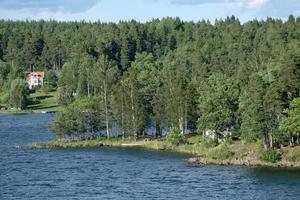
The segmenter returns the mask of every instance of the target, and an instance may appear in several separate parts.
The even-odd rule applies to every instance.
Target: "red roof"
[[[44,74],[46,73],[43,72],[26,72],[26,77],[31,77],[33,73],[35,73],[39,76],[38,77],[44,78]]]

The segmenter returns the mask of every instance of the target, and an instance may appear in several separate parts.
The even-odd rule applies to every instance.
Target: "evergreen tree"
[[[12,106],[16,109],[20,110],[25,109],[28,103],[28,96],[29,92],[27,83],[25,80],[21,79],[16,79],[11,83],[10,96],[10,102]]]

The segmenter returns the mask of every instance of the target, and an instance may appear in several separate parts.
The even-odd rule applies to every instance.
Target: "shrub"
[[[50,85],[45,85],[42,87],[42,91],[47,94],[48,93],[52,91],[55,91],[50,87],[48,86]]]
[[[300,151],[293,151],[289,152],[286,156],[287,160],[291,162],[299,162],[300,160]]]
[[[221,144],[216,147],[209,150],[207,156],[209,158],[217,160],[225,160],[233,156],[233,154],[230,150],[228,144],[224,143],[222,144]]]
[[[202,137],[203,136],[198,134],[187,138],[186,141],[187,143],[192,144],[198,144],[202,142],[204,138]]]
[[[172,128],[166,135],[166,141],[171,144],[173,145],[177,145],[185,143],[185,139],[184,135],[182,135],[178,129]]]
[[[8,103],[9,101],[9,96],[10,98],[9,93],[3,93],[5,94],[1,94],[0,102],[3,103]]]
[[[202,141],[201,140],[201,145],[206,148],[208,149],[209,148],[215,147],[217,144],[217,142],[211,139],[207,138],[204,137]]]
[[[275,163],[281,159],[281,156],[276,150],[272,149],[270,150],[263,150],[261,153],[260,158],[261,160],[266,162]]]

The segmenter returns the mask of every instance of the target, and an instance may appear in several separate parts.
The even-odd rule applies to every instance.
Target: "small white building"
[[[231,138],[232,134],[232,132],[228,129],[227,129],[223,131],[218,133],[215,130],[211,130],[207,129],[206,131],[205,129],[204,135],[205,137],[210,139],[214,141],[218,141],[218,143],[220,143],[226,138]]]
[[[34,87],[43,86],[44,72],[27,72],[26,74],[28,86],[29,86],[29,89],[33,89]]]

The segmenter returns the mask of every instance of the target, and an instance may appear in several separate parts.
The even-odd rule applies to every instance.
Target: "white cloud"
[[[247,13],[249,16],[249,14],[252,15],[258,12],[262,9],[266,7],[269,1],[270,0],[224,0],[225,4],[223,5],[226,7],[227,15],[235,15],[239,16],[239,15]],[[257,16],[252,16],[255,17]]]
[[[248,8],[255,9],[260,8],[266,4],[269,0],[247,0]]]
[[[229,7],[237,9],[258,9],[262,7],[267,4],[269,0],[225,0],[225,2]]]

